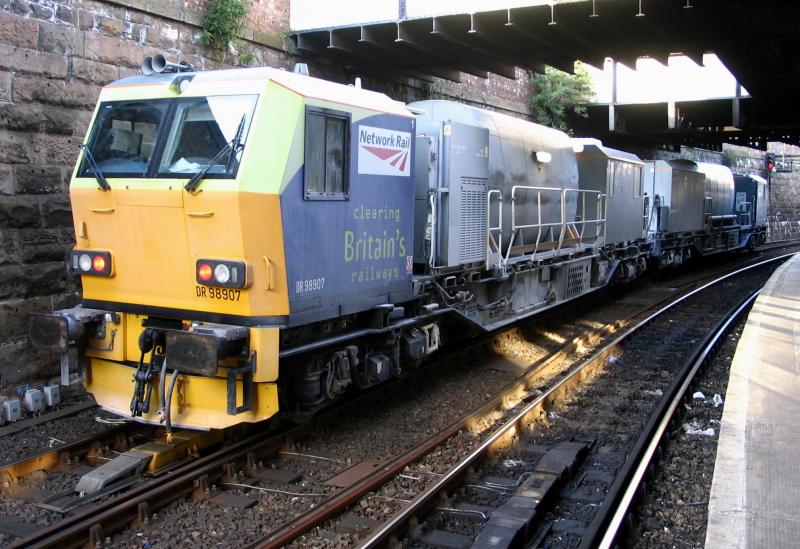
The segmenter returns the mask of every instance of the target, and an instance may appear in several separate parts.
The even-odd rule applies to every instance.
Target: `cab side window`
[[[306,200],[346,200],[348,196],[348,168],[350,115],[347,113],[314,107],[307,107],[305,125],[305,155],[304,188]]]

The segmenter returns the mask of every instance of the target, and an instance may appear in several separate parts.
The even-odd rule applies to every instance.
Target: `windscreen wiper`
[[[96,179],[101,190],[106,191],[111,189],[110,185],[99,168],[89,148],[86,144],[81,144],[79,147],[84,153],[89,169]]]
[[[193,193],[197,188],[207,173],[216,163],[220,159],[227,153],[230,154],[226,163],[226,172],[230,171],[232,162],[236,154],[243,146],[241,140],[247,115],[243,115],[240,121],[235,135],[232,140],[225,145],[209,162],[188,181],[184,187],[186,191]]]

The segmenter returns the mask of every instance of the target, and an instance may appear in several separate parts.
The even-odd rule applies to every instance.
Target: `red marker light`
[[[82,250],[73,250],[70,254],[68,265],[71,273],[83,275],[108,277],[112,277],[112,260],[111,253],[106,251]]]
[[[213,277],[213,268],[207,263],[203,263],[197,266],[197,274],[198,278],[202,281],[210,281]]]
[[[98,255],[93,258],[93,267],[96,272],[101,272],[105,270],[106,266],[106,259],[102,256]]]

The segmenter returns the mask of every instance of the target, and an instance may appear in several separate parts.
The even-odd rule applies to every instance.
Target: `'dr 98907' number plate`
[[[241,290],[236,289],[212,287],[196,286],[196,293],[197,297],[205,298],[214,300],[233,301],[240,301]]]
[[[325,276],[320,278],[315,278],[303,280],[299,280],[295,282],[295,290],[297,294],[301,294],[306,293],[319,291],[323,290],[325,283]]]

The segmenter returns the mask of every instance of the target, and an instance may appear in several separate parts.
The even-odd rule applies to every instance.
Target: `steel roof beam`
[[[486,71],[511,79],[516,79],[516,67],[511,64],[496,60],[493,52],[469,42],[459,37],[457,30],[441,18],[433,17],[430,34],[444,42],[443,46],[452,49],[460,49],[463,55],[472,53],[472,61],[466,65],[477,67],[481,72]],[[465,72],[473,73],[467,69]],[[465,27],[464,32],[468,32]]]

